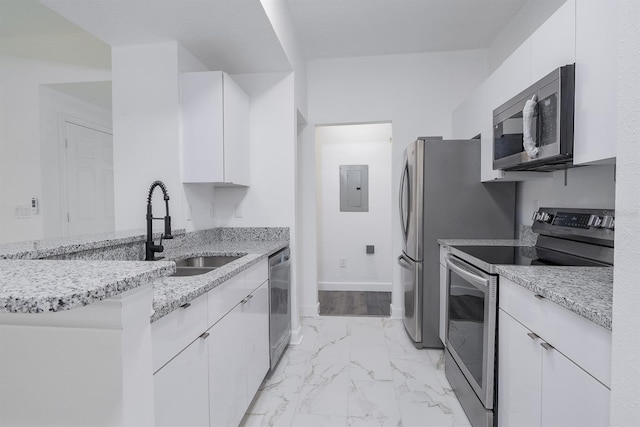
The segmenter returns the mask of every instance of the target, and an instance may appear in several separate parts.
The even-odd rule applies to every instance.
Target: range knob
[[[600,227],[603,228],[613,230],[615,224],[615,220],[613,216],[604,216],[601,221]]]
[[[590,217],[587,225],[591,227],[600,227],[603,219],[600,216],[596,215],[591,215]]]
[[[532,217],[532,220],[535,221],[546,223],[550,223],[554,217],[546,212],[535,211]]]

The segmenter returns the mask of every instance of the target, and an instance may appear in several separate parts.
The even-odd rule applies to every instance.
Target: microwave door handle
[[[478,276],[459,267],[457,263],[451,259],[451,255],[447,255],[445,258],[445,261],[449,269],[475,285],[480,288],[485,288],[489,286],[489,279],[479,276]]]

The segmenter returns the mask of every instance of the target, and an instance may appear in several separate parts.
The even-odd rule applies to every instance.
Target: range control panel
[[[581,236],[590,239],[595,239],[613,242],[615,225],[615,214],[614,210],[596,209],[550,208],[541,208],[534,212],[532,217],[533,223],[532,228],[535,233],[559,237],[568,236],[574,237]]]

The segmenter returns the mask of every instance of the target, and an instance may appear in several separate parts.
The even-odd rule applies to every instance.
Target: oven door
[[[448,299],[447,318],[447,347],[463,374],[486,409],[493,409],[494,391],[494,367],[495,355],[497,298],[496,294],[497,282],[497,276],[488,274],[461,260],[451,255],[447,255],[446,260],[448,273],[447,294]]]

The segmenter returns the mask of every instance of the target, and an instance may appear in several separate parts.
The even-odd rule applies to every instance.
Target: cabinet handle
[[[555,348],[547,342],[543,342],[539,344],[546,350],[551,350]]]
[[[199,338],[206,339],[208,338],[210,334],[208,332],[205,332],[199,336],[201,337]]]
[[[180,307],[184,309],[185,309],[191,306],[191,303],[187,302],[187,303],[182,304]]]
[[[543,295],[539,294],[535,293],[537,294],[534,294],[534,297],[540,300],[544,299],[545,297]]]
[[[534,340],[539,338],[540,337],[536,334],[532,332],[526,334],[532,339],[534,339]]]
[[[253,298],[254,296],[255,295],[251,294],[247,296],[247,300],[249,300]]]
[[[241,299],[241,304],[246,304],[248,302],[249,298],[247,297],[245,298],[242,300]]]

